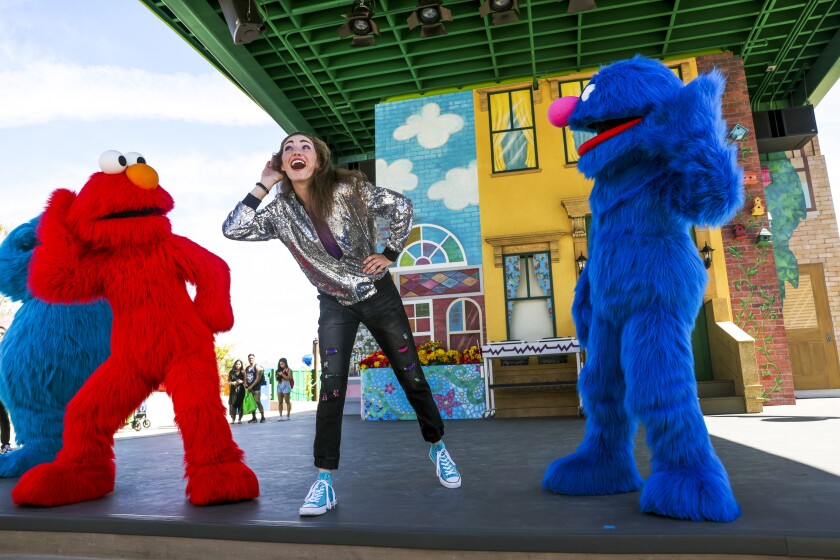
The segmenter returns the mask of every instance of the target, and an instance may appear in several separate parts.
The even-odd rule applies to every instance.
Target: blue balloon
[[[303,363],[307,366],[311,366],[313,362],[313,355],[311,354],[305,354],[302,359]]]

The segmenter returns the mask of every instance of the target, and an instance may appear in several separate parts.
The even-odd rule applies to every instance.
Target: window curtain
[[[507,133],[498,131],[504,131],[510,129],[510,104],[507,92],[499,94],[490,94],[490,103],[492,122],[492,132],[491,130],[494,170],[497,172],[503,171],[507,168],[504,156],[504,140]]]
[[[533,261],[533,267],[537,282],[543,294],[549,297],[546,302],[550,320],[554,321],[551,294],[551,282],[549,266],[549,255],[546,253],[534,254]]]
[[[530,90],[522,90],[511,92],[511,101],[516,122],[515,128],[533,127],[533,120]],[[525,139],[526,146],[525,167],[531,169],[536,168],[536,150],[534,138],[534,129],[520,131]]]
[[[515,298],[519,286],[521,277],[520,264],[520,260],[519,256],[508,256],[504,258],[505,285],[506,295],[508,299]],[[511,321],[515,301],[507,301],[507,317],[509,323]]]

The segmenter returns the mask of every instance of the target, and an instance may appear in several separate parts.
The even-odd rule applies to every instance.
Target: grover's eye
[[[102,171],[107,174],[118,174],[123,172],[126,168],[128,162],[127,161],[126,156],[115,150],[108,150],[101,155],[99,159],[99,166]]]
[[[597,84],[591,83],[586,86],[581,95],[581,101],[587,101],[590,96],[594,90]]]
[[[146,162],[145,158],[140,154],[136,152],[130,152],[124,155],[127,161],[127,165],[133,165],[137,163],[141,163],[145,164]]]

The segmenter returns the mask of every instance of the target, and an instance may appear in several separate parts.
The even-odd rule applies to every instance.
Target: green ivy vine
[[[761,396],[764,402],[769,401],[774,393],[781,391],[782,385],[781,371],[773,359],[772,352],[769,346],[774,338],[772,334],[766,334],[765,323],[778,320],[778,314],[775,310],[776,296],[768,292],[754,282],[754,278],[773,252],[772,244],[767,242],[757,242],[758,256],[754,263],[747,263],[744,254],[746,248],[741,246],[739,239],[735,239],[734,244],[726,247],[726,251],[737,265],[743,277],[732,281],[735,290],[748,292],[746,296],[739,298],[740,307],[735,316],[736,324],[755,339],[757,353],[765,357],[766,362],[759,367],[760,376],[764,379],[775,376],[771,387],[762,389]],[[756,230],[763,226],[763,219],[751,215],[745,218],[743,209],[736,216],[736,221],[740,221],[750,233],[748,239],[754,238]],[[754,200],[755,195],[745,186],[747,200]]]

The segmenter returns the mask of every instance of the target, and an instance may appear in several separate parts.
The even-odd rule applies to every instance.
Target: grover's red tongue
[[[599,144],[609,139],[634,126],[642,121],[642,117],[640,117],[624,123],[599,134],[587,141],[578,148],[578,155],[582,156],[587,152]]]

